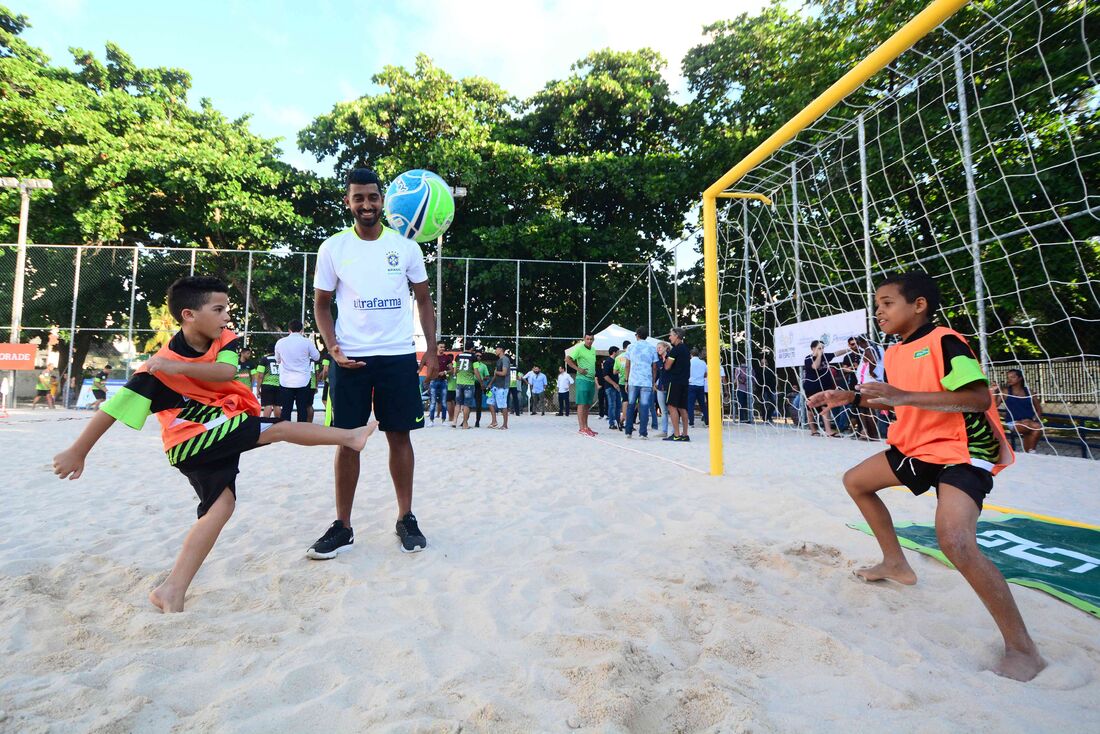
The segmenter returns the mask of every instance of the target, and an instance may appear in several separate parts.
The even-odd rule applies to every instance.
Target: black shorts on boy
[[[897,479],[915,495],[920,495],[935,486],[938,494],[940,484],[945,483],[958,488],[974,500],[980,510],[984,500],[993,488],[993,476],[991,472],[980,467],[969,464],[944,465],[927,462],[907,456],[893,446],[886,451],[886,457]]]
[[[330,382],[331,426],[349,429],[359,428],[367,424],[373,412],[382,431],[404,432],[424,428],[424,413],[419,386],[418,363],[415,354],[362,357],[349,356],[352,361],[364,362],[364,367],[344,368],[337,364],[330,365]]]

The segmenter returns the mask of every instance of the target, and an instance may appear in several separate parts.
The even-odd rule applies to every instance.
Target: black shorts
[[[106,400],[107,394],[105,390],[99,390],[93,389],[92,392],[93,395],[96,400]]]
[[[51,389],[36,389],[36,396],[43,397],[47,396],[51,394]]]
[[[684,410],[688,410],[688,384],[670,384],[667,392],[666,403],[667,407],[672,407]]]
[[[424,427],[424,414],[419,385],[418,362],[414,353],[402,355],[362,357],[350,356],[351,360],[363,362],[365,366],[353,369],[341,367],[335,364],[330,367],[330,384],[331,426],[350,429],[366,425],[373,411],[378,420],[380,431],[404,432]]]
[[[457,396],[457,390],[446,390],[446,402],[451,403],[456,402]]]
[[[958,488],[974,500],[980,510],[983,506],[983,500],[993,488],[993,476],[988,470],[969,464],[941,465],[927,462],[907,456],[892,446],[886,452],[886,457],[897,479],[917,496],[935,486],[938,494],[940,484],[945,483]]]
[[[280,403],[279,385],[272,385],[262,384],[260,387],[260,400],[261,406],[266,407],[270,406],[275,407],[279,407]]]
[[[270,424],[278,421],[248,416],[241,426],[210,448],[175,465],[177,469],[187,477],[200,500],[197,510],[197,518],[203,517],[227,487],[236,497],[235,478],[239,471],[239,458],[242,453],[261,446],[258,442],[263,424]]]

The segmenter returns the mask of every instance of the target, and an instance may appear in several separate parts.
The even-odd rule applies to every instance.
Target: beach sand
[[[857,442],[742,429],[727,434],[726,476],[717,479],[667,460],[706,470],[707,447],[701,430],[691,445],[626,440],[605,430],[595,440],[577,436],[574,419],[522,416],[505,432],[437,427],[415,433],[417,460],[414,510],[430,543],[426,553],[402,555],[393,532],[396,511],[382,436],[367,444],[355,510],[356,548],[329,562],[308,561],[303,553],[333,520],[331,448],[266,446],[243,456],[236,513],[191,587],[185,614],[161,615],[145,597],[166,575],[194,516],[196,500],[186,480],[163,459],[155,420],[141,433],[116,425],[91,455],[82,479],[61,483],[50,471],[51,460],[85,425],[87,413],[18,411],[0,425],[0,732],[592,731],[597,732],[1055,732],[1100,730],[1100,621],[1039,591],[1011,587],[1049,668],[1026,685],[990,673],[1002,645],[991,619],[961,576],[930,558],[906,552],[921,579],[916,587],[862,584],[851,570],[879,558],[874,539],[844,526],[861,518],[839,482],[845,469],[878,448]],[[999,477],[989,503],[1100,524],[1100,481],[1093,461],[1025,455]],[[896,520],[932,521],[936,501],[891,489],[882,493]]]

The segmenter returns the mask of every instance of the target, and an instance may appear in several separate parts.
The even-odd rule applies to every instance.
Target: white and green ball
[[[422,169],[414,169],[403,173],[393,179],[387,188],[385,199],[385,215],[390,226],[403,236],[422,243],[436,239],[446,231],[453,219],[455,208],[454,200],[448,185],[438,174]]]

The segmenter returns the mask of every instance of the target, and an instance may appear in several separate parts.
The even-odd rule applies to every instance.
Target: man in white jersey
[[[389,466],[398,504],[396,530],[403,552],[421,551],[428,545],[412,512],[414,455],[409,432],[424,426],[412,321],[412,298],[416,300],[426,344],[425,364],[428,375],[437,373],[435,310],[429,292],[422,251],[417,243],[382,225],[384,193],[378,176],[370,169],[360,168],[349,171],[344,201],[354,219],[354,226],[327,239],[318,250],[315,278],[315,318],[331,358],[329,377],[329,424],[338,427],[366,426],[373,410],[390,446]],[[350,548],[355,540],[350,519],[360,468],[359,453],[338,447],[335,462],[336,521],[307,552],[309,559],[329,559]],[[339,314],[334,324],[331,307],[335,301]]]

